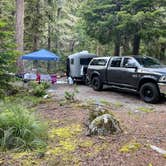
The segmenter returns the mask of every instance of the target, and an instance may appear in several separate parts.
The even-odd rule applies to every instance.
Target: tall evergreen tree
[[[17,50],[21,51],[22,52],[23,52],[24,46],[23,47],[24,41],[24,0],[16,0],[16,40]]]
[[[131,53],[135,55],[139,54],[141,39],[144,40],[148,36],[154,36],[149,34],[154,32],[155,38],[160,34],[161,36],[164,32],[162,26],[164,23],[164,17],[161,15],[165,15],[165,6],[163,2],[158,0],[151,0],[147,1],[137,0],[124,0],[120,1],[116,0],[104,0],[100,1],[96,0],[87,0],[86,4],[83,8],[83,17],[85,21],[86,25],[86,30],[88,35],[96,39],[101,43],[108,43],[111,41],[113,41],[115,45],[114,55],[119,55],[120,46],[123,46],[129,49],[129,45],[131,44],[133,48]]]
[[[10,79],[10,76],[9,78],[8,74],[11,70],[10,69],[14,70],[13,69],[12,67],[14,63],[15,65],[16,56],[17,54],[15,50],[14,39],[14,33],[10,30],[10,26],[7,23],[7,22],[2,19],[0,19],[0,88],[0,94],[2,95],[4,90],[8,88],[8,83]]]

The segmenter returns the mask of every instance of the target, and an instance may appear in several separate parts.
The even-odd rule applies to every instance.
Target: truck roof
[[[120,56],[103,56],[93,58],[95,59],[106,59],[114,57],[120,58],[121,57],[131,57],[135,58],[148,57],[145,55],[124,55]]]

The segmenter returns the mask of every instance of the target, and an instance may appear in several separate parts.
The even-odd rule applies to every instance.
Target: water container
[[[73,83],[73,79],[70,77],[68,77],[68,81],[69,85],[72,85]]]

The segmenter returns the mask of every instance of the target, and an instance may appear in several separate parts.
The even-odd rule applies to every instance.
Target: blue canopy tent
[[[41,49],[41,50],[31,53],[24,55],[20,58],[23,60],[37,60],[52,61],[59,61],[59,57],[55,54],[47,50],[43,49]]]
[[[46,61],[45,62],[47,63],[47,71],[50,68],[50,62],[48,64],[48,61],[52,61],[56,62],[54,61],[59,61],[60,57],[55,54],[47,50],[43,49],[42,49],[38,51],[37,51],[21,56],[21,59],[26,61],[32,61],[32,66],[30,67],[31,69],[26,71],[24,70],[24,73],[33,73],[33,75],[36,71],[40,71],[38,72],[45,74],[49,72],[44,72],[44,69],[43,64],[40,64],[41,63],[45,63],[43,62],[41,61]],[[26,69],[30,68],[29,67],[29,65],[27,65],[27,68],[26,67],[25,63],[23,63],[24,65],[24,69]],[[53,67],[54,69],[56,65],[54,63]],[[38,61],[40,61],[42,62],[39,63]],[[34,69],[34,65],[35,63],[35,67]]]

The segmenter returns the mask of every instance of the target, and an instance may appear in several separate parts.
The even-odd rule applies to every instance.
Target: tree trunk
[[[140,41],[141,39],[139,35],[137,33],[134,37],[133,46],[133,55],[139,55]]]
[[[61,12],[63,5],[63,0],[57,0],[57,18],[59,19],[61,16]]]
[[[16,42],[17,50],[18,50],[22,52],[23,52],[23,45],[24,29],[24,0],[16,0]]]
[[[52,49],[51,48],[51,26],[49,22],[48,29],[48,50]],[[47,64],[47,72],[50,73],[51,65],[50,61],[48,61]]]
[[[39,49],[39,35],[37,34],[34,35],[33,44],[33,51],[35,51]]]
[[[75,52],[74,51],[75,42],[76,41],[72,40],[70,42],[70,48],[69,48],[71,53]]]
[[[131,49],[129,43],[129,39],[128,41],[127,37],[124,38],[123,47],[123,53],[124,55],[128,55],[131,54]]]
[[[48,29],[48,50],[52,49],[51,48],[51,26],[49,22]]]
[[[59,44],[59,39],[58,35],[56,35],[55,40],[55,46],[56,50],[58,50]],[[59,32],[56,33],[59,34]]]
[[[98,44],[97,43],[96,51],[96,55],[99,56],[101,51],[100,49],[100,45]]]
[[[164,58],[165,53],[166,45],[162,44],[161,43],[160,54],[160,60],[164,60],[165,56]]]
[[[35,34],[33,34],[33,51],[35,51],[39,49],[39,43],[41,43],[39,41],[40,40],[40,33],[39,30],[36,31]],[[36,4],[36,11],[37,11],[37,15],[39,14],[40,15],[40,4],[39,3],[40,3],[38,0]],[[38,20],[36,20],[38,24],[39,22]],[[38,18],[39,19],[39,18]]]
[[[61,16],[61,9],[63,8],[58,8],[57,13],[57,18],[59,19]]]
[[[119,56],[120,54],[120,44],[119,43],[115,43],[114,54],[114,56]]]

